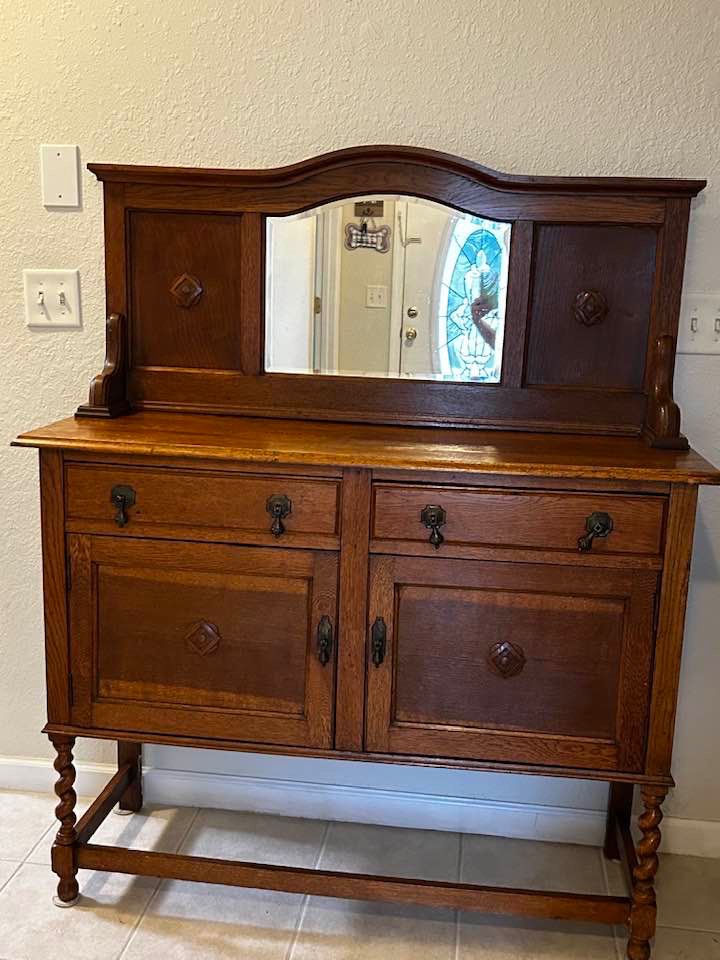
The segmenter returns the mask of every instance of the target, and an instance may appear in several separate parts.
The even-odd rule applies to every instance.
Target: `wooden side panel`
[[[48,721],[67,724],[71,720],[69,675],[70,671],[68,636],[64,520],[63,464],[62,452],[57,450],[40,450],[41,519],[43,554],[43,576],[47,698]]]
[[[348,469],[344,471],[342,502],[342,533],[340,563],[340,599],[335,747],[339,750],[358,751],[362,749],[365,696],[366,617],[368,572],[368,544],[370,520],[370,472],[358,469]]]
[[[526,378],[528,385],[562,385],[640,390],[643,384],[655,261],[656,231],[649,227],[610,226],[540,225],[536,230],[534,273]],[[589,315],[584,323],[574,312],[577,299],[583,292],[599,296],[600,313],[596,321]]]
[[[129,215],[129,253],[131,362],[133,366],[239,370],[241,366],[241,340],[239,326],[241,311],[241,216],[155,211],[132,211]]]
[[[651,775],[669,775],[671,762],[685,620],[685,615],[698,490],[697,486],[673,485],[671,492],[664,566],[658,612],[657,633],[649,729],[649,743],[646,772]]]

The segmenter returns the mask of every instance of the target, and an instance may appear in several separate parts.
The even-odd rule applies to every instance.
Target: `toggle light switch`
[[[23,270],[26,320],[27,326],[43,328],[77,328],[81,326],[79,270],[65,270],[49,269],[47,270]]]

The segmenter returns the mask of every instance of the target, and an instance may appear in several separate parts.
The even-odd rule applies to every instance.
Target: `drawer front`
[[[325,539],[311,545],[332,547],[337,545],[339,516],[338,505],[340,484],[337,480],[309,479],[269,475],[243,475],[108,465],[97,466],[70,464],[66,471],[66,513],[69,529],[91,532],[116,532],[139,536],[171,535],[180,528],[179,536],[210,539],[237,538],[242,532],[262,542],[283,544],[299,538],[321,537]],[[117,504],[112,501],[112,492],[119,487],[131,489],[135,502],[124,510],[126,521],[122,526]],[[282,516],[275,518],[268,510],[269,498],[277,498]]]
[[[594,512],[607,513],[612,519],[612,531],[605,537],[594,537],[591,547],[592,553],[658,555],[661,549],[664,518],[664,498],[623,494],[514,491],[416,485],[375,484],[373,501],[372,539],[397,544],[424,544],[435,553],[430,538],[432,531],[423,521],[422,514],[427,505],[441,507],[445,517],[439,531],[443,539],[437,548],[439,555],[454,548],[473,546],[497,546],[578,551],[578,539],[586,533],[587,520]]]
[[[367,749],[389,753],[539,764],[603,770],[638,771],[642,770],[652,652],[652,620],[657,574],[645,571],[402,557],[376,557],[372,559],[369,622],[372,655],[368,667]],[[384,645],[376,647],[379,622],[385,635]]]
[[[337,578],[337,557],[334,553],[79,535],[67,537],[71,563],[70,623],[74,686],[73,720],[82,726],[233,739],[249,742],[327,747],[332,744]]]

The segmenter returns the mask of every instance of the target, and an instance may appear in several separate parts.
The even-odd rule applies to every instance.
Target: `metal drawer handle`
[[[331,656],[333,639],[333,630],[331,621],[327,615],[323,615],[319,622],[317,630],[317,653],[320,664],[324,666],[329,662]]]
[[[130,521],[126,510],[136,504],[136,493],[132,487],[124,485],[115,485],[111,491],[111,502],[118,509],[114,519],[118,526],[122,528]]]
[[[446,523],[446,512],[440,505],[428,505],[421,511],[420,520],[431,532],[429,537],[429,541],[437,550],[444,541],[444,537],[440,531],[440,527]]]
[[[603,538],[607,537],[613,529],[613,521],[610,515],[605,512],[594,512],[586,519],[586,533],[578,539],[578,549],[582,552],[587,552],[591,550],[593,541],[596,537]]]
[[[288,496],[284,495],[271,495],[266,502],[266,510],[273,519],[271,524],[270,531],[277,539],[285,533],[285,526],[282,521],[292,513],[292,502]]]
[[[377,668],[384,662],[386,647],[386,635],[387,637],[386,625],[383,618],[379,617],[374,621],[371,630],[371,653],[372,661]]]

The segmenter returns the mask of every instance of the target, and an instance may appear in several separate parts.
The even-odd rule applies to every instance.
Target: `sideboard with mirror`
[[[687,446],[672,385],[688,218],[702,181],[625,178],[546,178],[503,175],[456,157],[409,147],[361,147],[266,171],[91,165],[104,187],[107,307],[107,360],[75,417],[23,434],[16,443],[40,448],[49,735],[57,750],[58,835],[52,852],[60,905],[77,901],[79,868],[552,918],[628,924],[630,960],[650,957],[662,801],[672,784],[671,758],[697,486],[720,483],[720,473]],[[94,844],[91,837],[110,809],[140,810],[142,742],[423,765],[571,777],[609,783],[606,856],[624,861],[628,880],[627,896],[527,890],[197,858]],[[118,772],[80,820],[76,820],[72,749],[79,735],[118,741]],[[642,797],[637,845],[630,831],[634,787]]]

